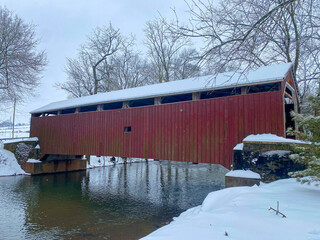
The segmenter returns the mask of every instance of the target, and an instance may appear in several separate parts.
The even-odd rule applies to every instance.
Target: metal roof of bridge
[[[245,72],[239,71],[222,73],[218,74],[192,78],[156,84],[132,88],[108,92],[77,98],[54,102],[32,111],[31,113],[39,113],[48,112],[71,108],[114,102],[125,101],[148,98],[165,96],[188,93],[214,90],[235,87],[258,84],[281,81],[288,73],[292,66],[292,63],[284,63],[282,64],[278,64],[260,67],[258,69]]]

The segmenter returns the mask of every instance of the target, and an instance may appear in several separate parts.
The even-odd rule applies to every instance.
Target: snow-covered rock
[[[188,210],[175,219],[168,225],[163,227],[143,238],[143,240],[191,240],[195,239],[208,240],[228,239],[239,240],[281,240],[285,239],[304,240],[311,240],[320,239],[320,213],[319,209],[320,197],[320,187],[301,184],[294,179],[284,179],[267,184],[263,184],[259,186],[247,187],[239,187],[229,188],[210,193],[204,201],[202,205]],[[271,207],[277,209],[277,202],[279,202],[279,211],[287,217],[282,219],[282,216],[269,209]]]

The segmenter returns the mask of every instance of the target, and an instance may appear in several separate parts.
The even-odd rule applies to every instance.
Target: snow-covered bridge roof
[[[32,111],[31,113],[40,113],[60,110],[65,109],[98,104],[131,100],[147,98],[180,94],[204,91],[228,88],[238,86],[242,86],[267,83],[281,81],[288,73],[293,63],[285,63],[283,64],[279,64],[261,67],[255,70],[249,71],[246,73],[239,71],[222,73],[215,75],[211,75],[186,79],[150,85],[139,87],[108,92],[77,98],[54,102]]]

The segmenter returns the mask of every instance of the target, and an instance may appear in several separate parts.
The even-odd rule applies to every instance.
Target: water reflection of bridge
[[[219,165],[215,165],[205,164],[195,165],[188,163],[184,163],[165,161],[161,162],[145,164],[120,165],[114,168],[100,168],[98,172],[91,177],[88,171],[89,177],[88,189],[91,194],[96,195],[108,193],[114,195],[122,194],[137,201],[147,202],[156,205],[169,205],[185,209],[203,199],[202,188],[209,187],[213,191],[224,187],[224,176],[226,169]]]

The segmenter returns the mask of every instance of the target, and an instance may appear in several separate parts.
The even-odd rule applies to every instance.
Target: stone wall
[[[260,185],[260,179],[248,178],[237,177],[225,176],[225,186],[226,188],[230,187],[247,186]]]
[[[25,169],[27,160],[30,159],[37,159],[39,154],[38,154],[36,149],[34,148],[38,145],[38,141],[16,141],[18,142],[13,142],[5,143],[4,145],[4,149],[14,153],[15,156],[22,169],[26,171]]]
[[[291,143],[281,143],[259,142],[244,142],[243,150],[238,150],[234,151],[233,156],[233,169],[236,170],[242,169],[245,170],[250,170],[254,172],[259,173],[263,182],[269,182],[290,177],[287,173],[291,172],[304,169],[305,167],[304,165],[298,164],[292,161],[288,156],[294,152],[294,145]]]

